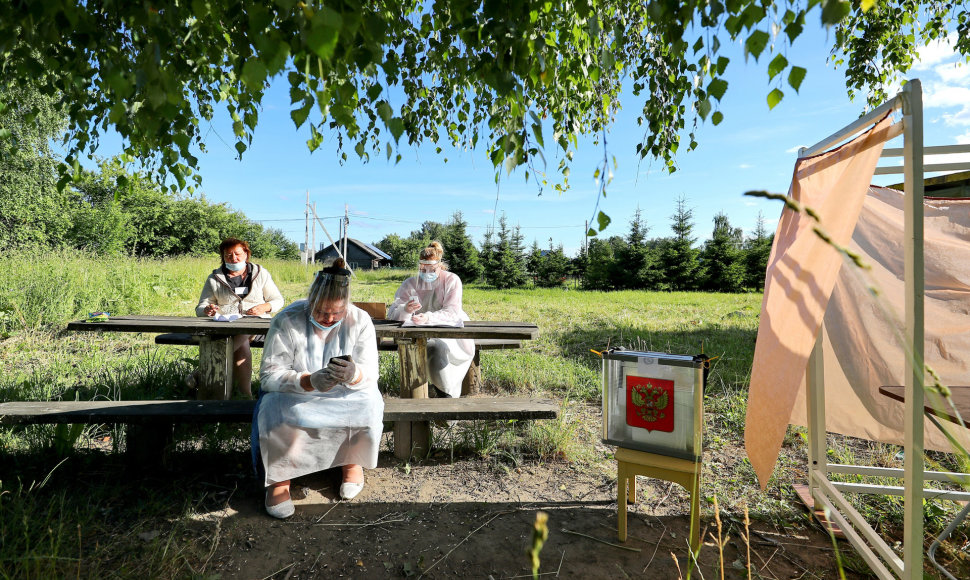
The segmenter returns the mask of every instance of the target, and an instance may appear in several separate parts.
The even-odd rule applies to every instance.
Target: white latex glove
[[[345,360],[337,358],[332,358],[329,363],[326,369],[329,370],[331,375],[339,382],[350,384],[356,375],[356,364],[351,360]]]
[[[413,323],[418,325],[423,324],[427,321],[427,314],[423,313],[418,314],[414,314],[411,319]]]
[[[412,296],[406,304],[405,307],[407,313],[413,313],[421,309],[421,304],[416,296]]]
[[[313,388],[321,392],[326,392],[332,389],[339,381],[327,367],[319,370],[310,375],[310,382]]]

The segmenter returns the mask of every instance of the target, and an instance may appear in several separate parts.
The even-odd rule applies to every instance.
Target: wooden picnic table
[[[199,399],[229,399],[232,391],[232,336],[241,334],[262,335],[268,331],[271,319],[246,317],[230,322],[217,322],[210,318],[196,317],[130,315],[126,316],[112,316],[105,320],[89,322],[82,320],[69,323],[66,330],[81,331],[155,333],[188,333],[200,336],[200,372]],[[401,322],[388,320],[373,320],[378,339],[385,337],[393,338],[398,347],[400,370],[400,398],[428,399],[427,341],[431,338],[528,340],[537,337],[538,327],[533,323],[502,321],[466,321],[463,327],[403,326]],[[396,421],[395,426],[395,455],[405,459],[413,455],[424,455],[430,448],[430,428],[427,421]]]

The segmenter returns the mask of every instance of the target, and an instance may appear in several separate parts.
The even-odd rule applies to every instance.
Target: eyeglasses
[[[317,317],[336,317],[341,316],[346,313],[346,308],[338,311],[315,311],[314,314]]]

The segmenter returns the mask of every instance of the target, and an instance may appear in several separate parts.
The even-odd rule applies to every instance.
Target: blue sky
[[[296,131],[291,120],[286,82],[277,82],[268,92],[253,141],[240,162],[236,159],[231,129],[223,116],[215,120],[207,138],[208,152],[199,156],[204,196],[212,202],[224,202],[269,227],[278,228],[298,243],[305,239],[304,209],[307,193],[331,235],[337,236],[338,220],[346,205],[350,215],[349,236],[373,243],[394,232],[404,237],[427,220],[447,222],[455,211],[461,210],[476,244],[504,211],[511,226],[519,225],[528,245],[535,239],[544,248],[551,240],[572,256],[582,244],[585,222],[593,217],[598,188],[592,174],[603,161],[603,146],[581,141],[572,166],[569,191],[559,194],[547,187],[541,195],[534,181],[526,183],[521,169],[495,183],[493,169],[483,149],[435,154],[434,145],[402,149],[403,159],[398,165],[380,159],[364,164],[350,150],[347,163],[339,164],[331,139],[312,155],[306,150],[306,131]],[[726,119],[717,127],[704,123],[697,132],[698,149],[687,153],[685,142],[678,157],[679,170],[669,175],[660,162],[640,161],[634,151],[644,132],[634,123],[640,102],[630,98],[607,137],[608,153],[618,161],[613,180],[598,207],[614,220],[601,236],[626,235],[633,212],[639,207],[653,237],[670,235],[670,218],[681,195],[694,213],[695,235],[700,241],[710,237],[714,215],[723,211],[734,225],[750,233],[761,210],[769,230],[774,231],[781,204],[743,196],[748,189],[787,192],[798,147],[813,144],[855,119],[866,107],[863,101],[850,102],[845,92],[843,71],[825,63],[831,34],[820,28],[807,31],[786,54],[791,63],[809,69],[799,94],[784,84],[785,99],[770,111],[765,96],[775,84],[768,84],[767,59],[746,62],[736,46],[728,70],[729,89],[719,107]],[[934,46],[921,52],[921,61],[907,77],[923,80],[926,144],[970,143],[970,70],[946,46]],[[546,151],[551,178],[556,176],[557,151]],[[877,177],[875,183],[888,184],[899,179]],[[326,242],[326,237],[318,226],[316,243]],[[98,155],[115,154],[103,148]]]

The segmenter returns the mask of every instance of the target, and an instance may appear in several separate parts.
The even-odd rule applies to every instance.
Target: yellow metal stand
[[[699,511],[699,498],[701,465],[699,461],[693,461],[618,447],[615,455],[618,465],[618,540],[625,543],[627,536],[627,502],[636,504],[636,475],[660,479],[682,485],[690,494],[690,539],[691,549],[696,552],[700,544]],[[627,479],[629,484],[627,493]]]

